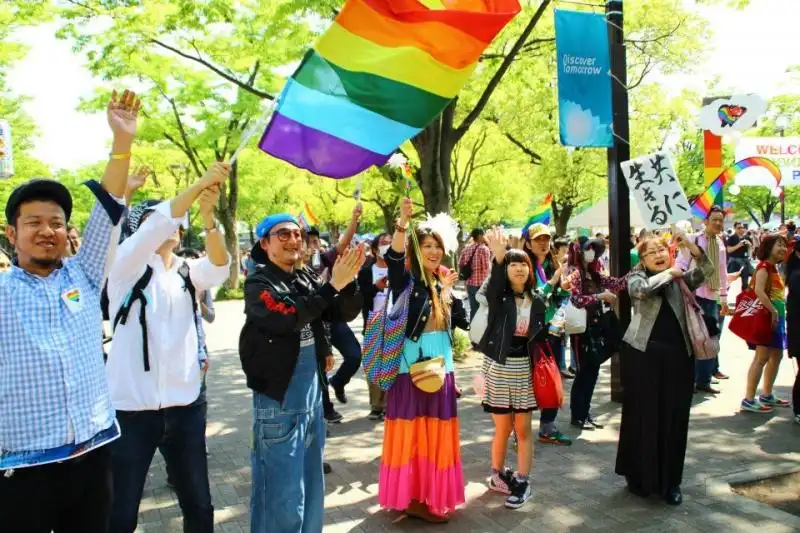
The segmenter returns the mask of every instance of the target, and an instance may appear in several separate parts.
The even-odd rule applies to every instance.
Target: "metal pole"
[[[629,132],[629,108],[627,86],[627,74],[626,51],[623,38],[623,0],[606,0],[606,8],[611,64],[614,146],[608,150],[609,204],[609,225],[611,249],[611,276],[622,276],[630,270],[630,210],[629,191],[620,164],[630,159]],[[611,401],[621,402],[623,393],[620,377],[620,366],[618,353],[611,360]],[[623,332],[627,329],[631,318],[631,305],[627,292],[619,294],[617,310]]]
[[[780,199],[781,205],[781,224],[785,224],[786,220],[785,211],[785,187],[783,183],[781,183],[781,195]],[[781,138],[785,138],[785,128],[781,128],[779,133]]]

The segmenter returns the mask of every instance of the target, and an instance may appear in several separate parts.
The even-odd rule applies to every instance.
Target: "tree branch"
[[[515,137],[510,133],[504,131],[503,134],[510,142],[516,146],[526,155],[531,158],[531,164],[535,165],[539,165],[542,161],[542,157],[537,153],[523,144],[520,140]]]
[[[528,38],[546,10],[550,3],[550,0],[542,0],[540,5],[504,60],[487,85],[484,91],[475,106],[465,118],[459,127],[454,132],[455,136],[454,141],[458,141],[466,132],[478,118],[488,103],[493,93],[508,70],[513,62],[515,57],[526,42]]]
[[[202,58],[191,55],[158,40],[154,38],[148,38],[149,41],[184,58],[198,63],[212,71],[221,77],[236,85],[242,89],[258,97],[269,100],[274,100],[274,96],[253,87],[251,83],[244,82],[229,74]]]

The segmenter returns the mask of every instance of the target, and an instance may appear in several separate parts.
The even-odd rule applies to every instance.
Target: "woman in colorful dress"
[[[500,230],[493,230],[486,237],[494,256],[490,277],[484,287],[488,316],[486,329],[479,343],[479,350],[485,354],[482,372],[486,378],[482,404],[484,411],[491,414],[495,429],[491,452],[491,478],[489,484],[491,490],[508,495],[505,506],[512,509],[520,508],[532,495],[529,478],[533,457],[533,444],[531,436],[531,413],[536,407],[532,380],[533,356],[546,344],[547,330],[545,319],[546,306],[544,299],[537,293],[536,282],[530,260],[524,251],[517,249],[506,251],[506,240]],[[505,463],[508,440],[513,429],[517,438],[517,471],[513,472]]]
[[[394,302],[398,302],[404,291],[408,290],[408,321],[399,374],[387,395],[383,448],[379,480],[379,500],[382,507],[404,511],[408,515],[435,523],[446,522],[454,508],[465,501],[465,488],[461,462],[451,328],[469,329],[468,316],[461,301],[452,296],[452,289],[458,276],[454,270],[442,276],[440,268],[445,252],[454,252],[457,245],[457,226],[441,222],[442,214],[415,230],[419,251],[415,252],[414,240],[408,238],[408,227],[413,209],[412,200],[405,198],[402,205],[400,219],[396,225],[391,247],[385,255],[388,266],[389,285]],[[410,373],[411,366],[421,360],[435,364],[440,357],[443,362],[443,382],[436,392],[424,392],[422,382],[415,383]],[[405,268],[407,247],[411,249],[409,270]]]
[[[748,345],[750,349],[755,350],[755,354],[747,375],[746,395],[741,404],[741,410],[768,414],[775,407],[788,407],[790,402],[776,397],[772,391],[786,344],[786,311],[784,282],[776,267],[786,259],[788,242],[785,236],[773,233],[762,240],[757,256],[760,262],[757,267],[751,285],[762,305],[771,312],[771,325],[773,333],[771,341],[765,345]],[[762,394],[756,399],[756,390],[763,373]]]
[[[603,429],[590,415],[591,401],[598,377],[600,367],[618,348],[621,338],[618,320],[614,311],[609,308],[616,303],[616,294],[626,288],[626,278],[616,278],[602,274],[599,259],[605,251],[604,240],[581,238],[571,246],[569,263],[573,270],[570,279],[571,303],[578,308],[586,309],[587,327],[584,333],[570,336],[570,341],[574,348],[574,356],[577,360],[577,373],[571,389],[571,408],[572,426],[585,430]]]

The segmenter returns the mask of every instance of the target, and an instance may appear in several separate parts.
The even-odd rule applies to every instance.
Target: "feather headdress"
[[[457,251],[458,247],[458,234],[459,232],[458,225],[454,219],[445,213],[440,213],[433,217],[428,215],[427,220],[418,225],[419,229],[432,231],[441,237],[444,245],[446,254],[451,254]]]

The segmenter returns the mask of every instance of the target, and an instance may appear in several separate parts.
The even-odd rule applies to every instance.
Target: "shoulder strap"
[[[185,285],[184,286],[185,290],[189,293],[191,300],[193,312],[195,316],[197,315],[198,307],[196,296],[196,290],[191,280],[188,263],[184,262],[178,269],[178,273],[183,280]]]
[[[134,302],[138,300],[140,303],[139,322],[142,330],[144,371],[150,372],[149,350],[148,343],[147,327],[145,317],[145,309],[147,301],[144,291],[151,279],[153,271],[151,266],[147,265],[144,273],[134,285],[130,293],[117,312],[114,319],[112,331],[116,330],[118,324],[126,324],[131,309]]]

